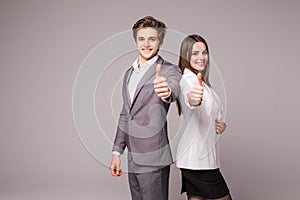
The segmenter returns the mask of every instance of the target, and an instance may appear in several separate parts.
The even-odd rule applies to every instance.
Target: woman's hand
[[[225,131],[226,127],[226,123],[224,121],[220,120],[215,120],[216,124],[216,132],[217,134],[221,134]]]
[[[193,106],[199,106],[201,103],[203,96],[204,89],[202,81],[202,77],[201,73],[199,73],[197,74],[198,84],[195,84],[190,93],[187,94],[187,97],[190,105]]]
[[[187,94],[188,100],[190,104],[190,105],[195,106],[196,106],[200,105],[203,97],[203,87],[198,85],[194,85],[193,89],[192,90],[192,91]]]

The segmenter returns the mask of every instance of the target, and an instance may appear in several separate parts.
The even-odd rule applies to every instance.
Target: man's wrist
[[[120,156],[122,154],[117,151],[114,151],[113,150],[112,155]]]
[[[168,96],[164,97],[162,97],[163,100],[168,101],[168,99],[171,95],[172,92],[170,87],[168,86],[169,93]]]

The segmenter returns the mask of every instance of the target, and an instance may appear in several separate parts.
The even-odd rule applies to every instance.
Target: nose
[[[199,53],[198,55],[198,59],[203,59],[203,57],[204,57],[202,53]]]
[[[145,41],[145,45],[144,43],[145,47],[149,47],[150,43],[149,44],[149,40],[146,39]]]

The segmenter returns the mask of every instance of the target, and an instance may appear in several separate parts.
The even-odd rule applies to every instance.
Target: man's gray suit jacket
[[[128,152],[128,163],[131,163],[135,166],[161,167],[169,165],[173,162],[171,151],[169,144],[167,125],[167,114],[171,102],[175,101],[178,96],[180,91],[180,87],[179,83],[181,78],[181,72],[178,66],[172,64],[166,61],[159,56],[157,60],[148,70],[144,75],[139,83],[135,92],[134,99],[131,101],[127,85],[134,67],[130,67],[125,73],[123,81],[122,93],[123,99],[123,107],[119,118],[117,130],[114,142],[113,151],[117,151],[122,154],[127,146]],[[161,64],[161,75],[166,78],[171,91],[171,95],[163,101],[154,91],[153,81],[156,75],[156,68],[157,64]]]

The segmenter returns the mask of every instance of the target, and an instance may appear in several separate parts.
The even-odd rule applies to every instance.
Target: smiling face
[[[190,60],[190,64],[192,68],[200,72],[204,70],[208,61],[208,52],[206,46],[203,42],[195,42],[193,46]]]
[[[152,58],[156,55],[157,55],[160,45],[161,44],[158,38],[158,33],[156,29],[149,27],[145,28],[141,28],[141,29],[137,31],[136,37],[135,39],[136,45],[138,52],[139,63],[142,64],[146,62]]]

